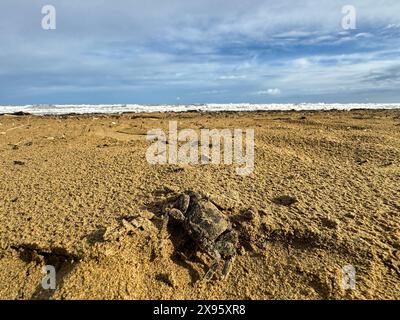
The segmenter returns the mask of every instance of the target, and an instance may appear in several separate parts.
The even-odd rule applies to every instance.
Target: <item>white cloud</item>
[[[400,28],[400,23],[396,24],[391,24],[387,25],[385,29],[393,29]]]
[[[217,79],[224,80],[233,80],[242,79],[246,79],[246,75],[222,75],[224,76],[219,76],[219,78]]]
[[[360,33],[356,34],[355,38],[369,38],[373,36],[371,33]]]
[[[299,68],[306,68],[310,66],[312,64],[310,60],[306,58],[298,58],[300,59],[295,59],[293,62],[294,67]]]
[[[0,104],[5,102],[5,96],[14,101],[25,95],[28,103],[33,91],[46,100],[46,92],[53,88],[56,99],[64,93],[69,96],[82,92],[81,97],[92,98],[96,90],[114,92],[113,97],[119,97],[124,93],[134,101],[140,95],[131,93],[134,88],[152,98],[157,96],[163,103],[166,96],[175,103],[177,92],[182,93],[182,100],[188,101],[191,94],[199,101],[212,95],[222,99],[262,98],[269,95],[284,100],[289,94],[300,100],[301,94],[320,95],[337,91],[339,85],[350,91],[375,89],[374,84],[363,81],[373,69],[373,75],[395,76],[393,67],[400,62],[399,54],[400,40],[398,33],[400,17],[400,0],[382,0],[388,5],[376,5],[376,0],[351,0],[360,15],[357,21],[357,31],[343,31],[339,25],[342,18],[340,3],[329,0],[280,1],[252,0],[250,4],[241,0],[187,0],[153,1],[119,0],[114,6],[107,0],[68,1],[52,0],[58,12],[58,28],[55,33],[46,33],[40,27],[40,5],[27,3],[26,0],[3,0],[0,15]],[[385,85],[390,89],[393,82],[385,81]]]
[[[281,90],[277,88],[270,88],[266,90],[257,91],[256,94],[261,95],[267,95],[274,96],[279,95],[281,94]]]

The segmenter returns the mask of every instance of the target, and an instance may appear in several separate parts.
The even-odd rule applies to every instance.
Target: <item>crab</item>
[[[225,262],[222,272],[222,280],[227,278],[231,270],[236,257],[239,239],[238,234],[232,227],[229,220],[208,197],[203,196],[197,192],[188,190],[178,195],[167,207],[164,219],[164,225],[166,227],[170,218],[175,221],[181,224],[189,237],[193,240],[199,249],[210,256],[213,260],[209,270],[205,273],[204,280],[209,281],[217,270],[221,261]]]

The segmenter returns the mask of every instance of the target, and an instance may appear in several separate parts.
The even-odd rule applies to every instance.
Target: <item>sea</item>
[[[199,112],[246,111],[288,111],[292,110],[299,111],[322,110],[342,110],[365,109],[400,109],[400,103],[395,104],[373,103],[360,103],[342,104],[334,103],[330,104],[324,103],[310,103],[288,104],[261,104],[239,103],[229,104],[199,104],[153,105],[131,104],[78,104],[74,105],[68,104],[43,104],[21,105],[0,105],[0,114],[10,114],[18,112],[22,112],[37,115],[53,115],[102,113],[113,114],[132,112],[132,113],[149,112],[182,112],[195,111]]]

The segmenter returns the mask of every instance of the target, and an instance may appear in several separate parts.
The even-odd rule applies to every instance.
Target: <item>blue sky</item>
[[[400,0],[349,0],[345,1],[325,0],[292,1],[240,0],[168,0],[133,1],[123,0],[46,0],[2,0],[0,4],[0,104],[61,104],[134,103],[154,104],[173,103],[231,103],[249,102],[253,103],[350,102],[373,102],[400,103]],[[57,30],[43,30],[41,9],[46,3],[56,7]],[[344,30],[341,26],[343,5],[353,5],[356,9],[356,30]]]

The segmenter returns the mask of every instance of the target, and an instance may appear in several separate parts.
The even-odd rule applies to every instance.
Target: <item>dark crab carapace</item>
[[[210,280],[215,272],[221,260],[225,261],[222,273],[222,278],[225,279],[231,271],[233,263],[237,255],[238,235],[236,231],[232,229],[230,221],[228,219],[209,198],[203,196],[199,193],[189,190],[179,194],[167,207],[164,222],[165,226],[170,218],[180,223],[188,234],[202,251],[210,255],[214,259],[210,268],[203,278],[206,280]]]

